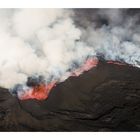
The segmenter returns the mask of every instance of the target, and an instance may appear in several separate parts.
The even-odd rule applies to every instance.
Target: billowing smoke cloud
[[[0,86],[7,88],[12,89],[18,85],[24,85],[25,90],[29,87],[25,84],[27,84],[29,77],[37,77],[38,80],[41,75],[43,78],[43,82],[48,83],[55,81],[59,82],[63,81],[68,78],[75,69],[81,67],[85,62],[88,58],[92,58],[96,56],[100,55],[107,60],[115,60],[128,63],[138,67],[140,67],[140,35],[139,16],[139,12],[135,12],[135,10],[111,9],[79,9],[75,10],[69,9],[70,10],[64,9],[1,9],[0,12]],[[23,86],[19,86],[16,89],[22,88]]]
[[[67,73],[65,78],[65,73],[72,69],[74,62],[77,66],[83,64],[83,63],[87,57],[95,55],[94,49],[85,45],[84,42],[80,41],[81,32],[74,24],[71,15],[73,14],[71,10],[55,9],[18,9],[12,10],[2,9],[0,13],[1,13],[0,18],[0,75],[0,86],[8,88],[13,88],[17,84],[22,84],[26,83],[28,77],[34,76],[38,76],[40,75],[45,77],[47,83],[53,80],[57,80],[62,81],[70,75]]]
[[[138,67],[140,67],[140,25],[139,27],[140,20],[139,22],[140,11],[138,10],[128,9],[130,10],[124,9],[95,9],[97,10],[93,11],[90,9],[86,10],[88,11],[84,10],[76,11],[76,15],[75,18],[77,17],[81,18],[75,21],[81,26],[82,36],[82,41],[86,42],[87,45],[92,47],[96,53],[97,54],[101,54],[107,60],[115,60],[128,63]],[[87,15],[88,17],[86,22],[85,22],[80,25],[80,22],[83,17],[83,15],[85,16]]]

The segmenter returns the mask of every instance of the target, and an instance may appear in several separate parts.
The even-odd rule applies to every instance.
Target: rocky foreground
[[[140,131],[140,69],[127,65],[121,65],[100,61],[97,67],[83,74],[78,77],[71,77],[64,82],[59,84],[51,91],[48,99],[43,101],[33,100],[26,100],[22,101],[17,99],[17,97],[13,96],[9,93],[7,89],[0,89],[0,131]]]

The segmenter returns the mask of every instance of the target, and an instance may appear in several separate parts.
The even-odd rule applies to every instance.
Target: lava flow
[[[47,84],[49,85],[43,84],[42,84],[35,86],[32,88],[31,88],[23,93],[23,94],[19,96],[19,99],[23,100],[32,99],[42,100],[47,99],[50,91],[56,84],[56,82],[52,82],[52,83]]]
[[[98,62],[98,59],[96,58],[91,58],[87,59],[87,60],[81,67],[77,69],[72,72],[71,76],[78,76],[82,74],[83,72],[88,71],[92,68],[97,66]]]
[[[18,94],[19,99],[23,100],[32,99],[43,100],[47,99],[51,90],[56,84],[58,82],[54,81],[56,82],[52,82],[46,85],[44,82],[42,85],[42,83],[32,87],[27,90],[24,91],[20,94]],[[89,58],[81,67],[73,71],[70,76],[77,76],[81,75],[84,71],[87,71],[94,67],[96,67],[98,63],[98,59],[96,58]]]
[[[127,64],[117,61],[114,61],[110,60],[106,63],[111,64],[122,65],[122,66]]]

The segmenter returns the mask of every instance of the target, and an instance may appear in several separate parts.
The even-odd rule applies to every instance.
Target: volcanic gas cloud
[[[47,99],[50,91],[56,84],[59,81],[54,81],[52,82],[47,84],[44,82],[45,83],[40,82],[36,85],[35,85],[30,88],[23,90],[23,88],[20,92],[18,89],[18,95],[19,99],[23,100],[28,99],[35,99],[42,100]],[[69,75],[72,76],[78,76],[82,74],[84,72],[89,70],[94,67],[96,67],[96,66],[98,63],[98,59],[96,58],[90,58],[88,59],[87,59],[85,63],[79,68],[78,68],[71,72],[70,73]]]
[[[0,86],[7,88],[11,91],[12,94],[17,95],[19,99],[35,99],[42,100],[47,98],[51,90],[57,83],[65,81],[69,76],[78,76],[84,72],[89,70],[98,64],[98,56],[102,57],[110,63],[117,61],[122,63],[114,62],[120,65],[127,63],[140,68],[140,38],[139,16],[136,12],[134,17],[129,14],[129,10],[115,9],[98,9],[94,10],[86,9],[75,9],[71,10],[63,9],[1,9],[0,12],[0,82]],[[29,84],[29,78],[31,78],[33,82],[35,84]]]

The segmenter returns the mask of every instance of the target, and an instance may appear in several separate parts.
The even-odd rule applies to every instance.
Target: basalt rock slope
[[[100,61],[97,67],[90,70],[91,71],[86,72],[78,77],[71,77],[64,82],[59,84],[55,87],[51,91],[48,99],[43,101],[33,100],[26,100],[22,101],[17,99],[17,97],[13,96],[9,93],[7,89],[0,88],[0,131],[140,131],[140,69],[127,65],[108,64],[108,62]]]

